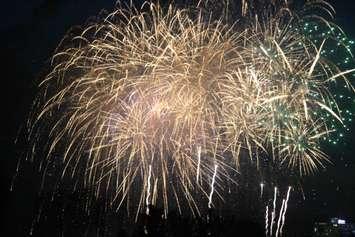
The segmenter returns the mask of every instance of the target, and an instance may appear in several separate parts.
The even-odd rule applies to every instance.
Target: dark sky
[[[23,230],[28,229],[34,211],[36,199],[39,176],[31,165],[27,165],[21,172],[19,180],[15,186],[15,191],[9,192],[11,181],[16,169],[17,160],[21,155],[22,145],[15,145],[14,140],[29,111],[35,92],[35,85],[43,74],[43,68],[48,65],[48,61],[56,46],[63,36],[72,26],[84,24],[87,19],[98,14],[101,9],[114,9],[114,0],[108,0],[93,1],[87,0],[12,0],[2,2],[0,18],[1,72],[1,82],[0,103],[2,124],[0,122],[1,160],[1,193],[3,198],[1,212],[6,221],[1,223],[6,226],[0,229],[0,236],[22,236]],[[330,151],[334,165],[329,165],[326,171],[307,178],[303,181],[306,196],[306,200],[295,204],[295,217],[293,221],[299,221],[304,214],[304,219],[310,222],[315,219],[333,216],[339,216],[355,220],[355,127],[353,123],[352,133],[346,136],[346,145],[342,145]],[[355,39],[355,0],[333,0],[332,2],[337,12],[337,22],[343,27],[350,37]],[[1,235],[1,231],[6,231],[9,234]]]

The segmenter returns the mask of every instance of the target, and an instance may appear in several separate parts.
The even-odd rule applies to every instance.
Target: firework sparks
[[[217,172],[218,167],[217,163],[214,168],[214,172],[211,183],[211,189],[209,197],[208,208],[211,209],[212,207],[212,199],[215,187],[214,188],[215,184]]]
[[[202,193],[209,199],[208,208],[212,207],[212,196],[221,178],[231,179],[229,173],[239,169],[239,162],[246,153],[253,162],[258,157],[265,157],[286,167],[297,171],[302,175],[314,172],[328,160],[327,155],[320,148],[320,141],[334,131],[328,125],[328,117],[341,122],[340,110],[329,88],[336,81],[342,81],[352,90],[351,84],[346,77],[353,69],[342,71],[331,61],[323,57],[322,52],[328,41],[324,38],[319,45],[314,43],[297,30],[302,23],[302,17],[289,8],[288,1],[273,2],[273,15],[269,12],[271,8],[263,8],[265,17],[258,17],[252,12],[251,1],[242,1],[242,16],[246,19],[244,24],[227,25],[221,18],[214,21],[200,14],[190,14],[188,9],[179,10],[170,5],[165,11],[160,6],[149,3],[147,10],[128,9],[120,8],[102,21],[88,27],[78,36],[73,38],[69,47],[59,50],[53,59],[53,70],[40,85],[40,93],[30,123],[30,136],[34,152],[42,141],[42,134],[47,132],[45,151],[49,162],[60,152],[64,166],[62,175],[83,176],[83,186],[93,186],[98,197],[105,186],[106,193],[112,193],[111,204],[118,200],[119,206],[131,196],[134,187],[140,191],[140,207],[146,206],[149,214],[149,204],[161,201],[166,211],[169,205],[168,200],[174,200],[179,207],[181,198],[186,199],[193,213],[198,212],[199,206],[194,199],[194,193]],[[273,233],[273,226],[275,219],[277,188],[275,188],[269,235]],[[281,220],[281,234],[288,202],[289,190]],[[260,195],[262,199],[264,186],[260,184]],[[318,9],[330,8],[328,4]],[[322,20],[326,27],[330,24]],[[306,19],[312,19],[313,13]]]

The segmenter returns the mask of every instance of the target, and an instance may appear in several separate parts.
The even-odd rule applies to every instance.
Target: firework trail
[[[268,236],[269,232],[269,229],[268,231],[269,227],[268,225],[269,219],[268,220],[269,216],[269,208],[267,204],[265,214],[265,231],[266,235],[264,236]]]
[[[283,215],[282,216],[284,209],[285,203],[285,199],[282,200],[282,205],[280,209],[279,217],[278,219],[276,232],[275,236],[278,237],[279,235],[280,226],[282,217]]]
[[[197,150],[198,160],[197,168],[196,177],[196,183],[199,184],[200,173],[201,159],[201,146],[199,146]]]
[[[149,209],[150,202],[151,190],[151,179],[152,167],[150,164],[149,169],[147,182],[147,186],[146,203],[146,215],[149,215],[150,210]]]
[[[282,203],[280,209],[277,222],[276,225],[276,229],[277,230],[273,231],[273,224],[275,223],[276,215],[277,194],[278,190],[276,186],[274,189],[273,208],[273,210],[271,214],[271,218],[270,225],[269,224],[269,209],[268,205],[266,206],[265,219],[265,226],[266,236],[274,236],[274,231],[276,237],[281,236],[282,236],[283,231],[283,227],[285,223],[285,214],[287,210],[287,205],[289,200],[290,194],[290,192],[292,188],[293,187],[289,186],[287,191],[286,198],[282,199]]]
[[[264,183],[260,183],[260,199],[262,199],[263,195],[264,187]]]
[[[212,199],[215,187],[213,186],[215,186],[215,182],[217,173],[218,165],[216,164],[214,168],[214,171],[211,183],[211,189],[209,197],[208,208],[211,209],[212,207]]]
[[[270,234],[272,237],[273,231],[273,226],[276,213],[276,209],[277,193],[277,187],[275,187],[274,190],[273,208],[273,210],[271,214],[270,227]]]
[[[289,188],[288,186],[287,196],[286,198],[284,210],[282,216],[282,224],[280,229],[280,233],[282,236],[283,231],[283,227],[285,223],[285,216],[287,209],[288,202],[289,200],[290,192],[292,188],[291,185]]]

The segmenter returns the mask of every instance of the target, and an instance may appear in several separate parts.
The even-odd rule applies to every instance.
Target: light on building
[[[345,225],[346,223],[346,221],[341,219],[338,219],[338,224],[341,225]]]

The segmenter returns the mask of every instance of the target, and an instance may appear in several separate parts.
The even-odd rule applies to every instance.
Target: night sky
[[[2,2],[0,19],[1,71],[1,124],[0,140],[1,144],[1,189],[2,203],[1,212],[4,221],[0,223],[5,226],[0,229],[0,236],[24,236],[29,231],[38,201],[37,194],[40,181],[40,174],[30,162],[23,164],[14,182],[14,189],[10,191],[18,160],[23,156],[22,152],[26,149],[24,141],[15,145],[15,139],[29,112],[36,92],[36,84],[47,72],[50,57],[61,39],[72,26],[85,24],[88,18],[96,16],[103,9],[110,10],[114,8],[114,1],[110,0],[91,1],[86,0],[13,0]],[[355,123],[352,123],[351,133],[345,134],[344,143],[326,148],[334,164],[328,164],[327,169],[302,180],[306,201],[298,194],[290,205],[289,220],[302,230],[308,231],[314,221],[326,219],[330,217],[341,217],[355,222]],[[337,12],[336,21],[345,31],[351,39],[355,39],[355,0],[333,0],[332,2]]]

